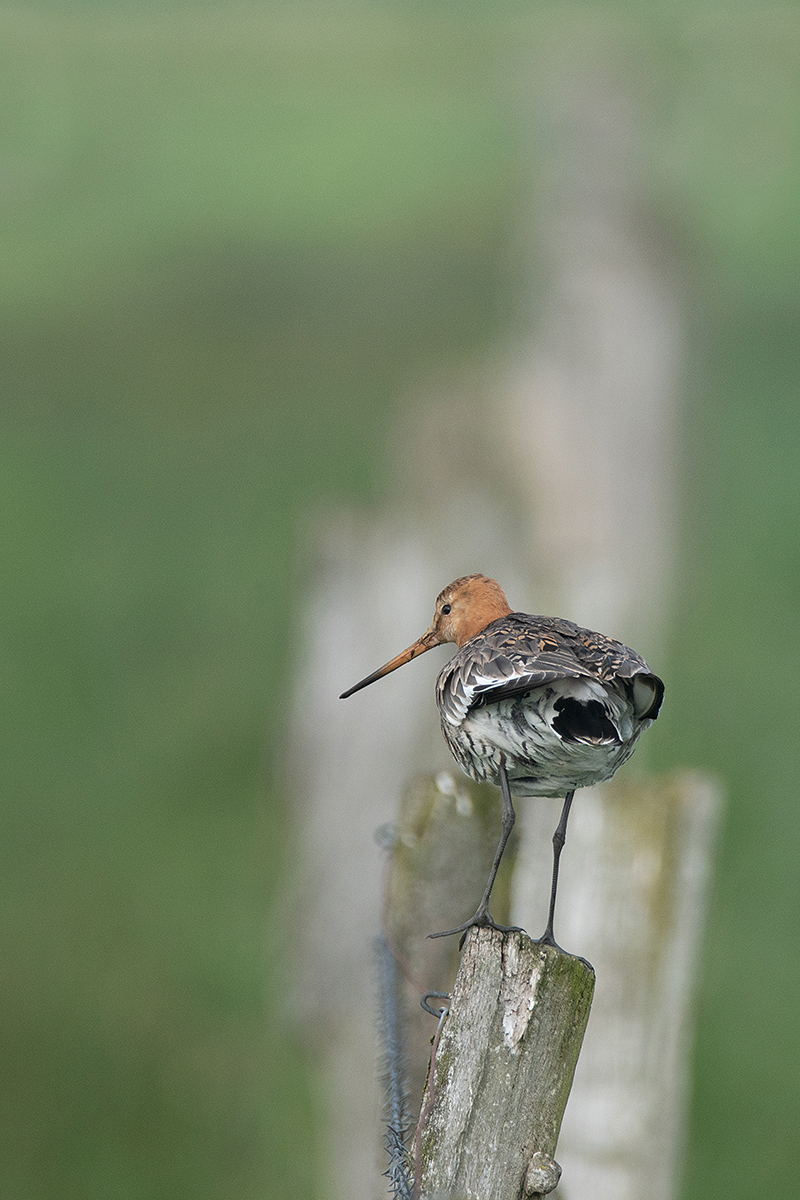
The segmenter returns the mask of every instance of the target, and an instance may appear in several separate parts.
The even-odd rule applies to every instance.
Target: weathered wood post
[[[428,1089],[433,1101],[423,1110],[419,1170],[422,1197],[446,1196],[482,1200],[526,1200],[547,1194],[556,1186],[561,1172],[554,1159],[559,1131],[590,1010],[595,977],[591,965],[554,947],[538,945],[522,932],[502,934],[489,928],[469,931]]]
[[[557,932],[563,942],[588,954],[599,970],[592,1020],[582,1051],[561,1133],[558,1159],[565,1169],[567,1194],[603,1200],[626,1196],[665,1200],[673,1193],[685,1100],[694,960],[699,943],[721,801],[715,781],[685,772],[659,779],[620,780],[579,794],[564,863]],[[426,933],[455,925],[480,889],[498,835],[499,813],[489,790],[448,772],[415,777],[402,796],[385,875],[383,926],[403,975],[409,1097],[418,1107],[433,1027],[417,1001],[426,987],[450,991],[459,965],[456,938],[427,940]],[[485,1159],[492,1121],[485,1119],[483,1083],[492,1073],[460,1057],[463,1038],[495,1053],[502,1042],[491,1040],[509,1013],[509,999],[527,979],[534,1023],[522,1051],[531,1052],[531,1038],[541,1034],[552,964],[519,963],[513,988],[507,976],[515,962],[509,940],[484,932],[466,946],[455,988],[453,1015],[441,1053],[456,1038],[447,1066],[458,1072],[443,1075],[442,1056],[421,1104],[425,1114],[414,1157],[423,1163],[424,1197],[435,1195],[431,1178],[442,1193],[435,1154],[449,1154],[447,1139],[429,1149],[434,1120],[457,1132],[459,1153],[475,1138]],[[523,841],[514,872],[512,919],[541,929],[549,900],[552,829],[558,816],[557,803],[521,805],[520,825],[535,824],[536,836]],[[550,1029],[547,1036],[566,1053],[551,1065],[555,1082],[544,1095],[568,1094],[582,1035],[575,1037],[573,1062]],[[508,876],[501,875],[493,908],[499,921],[508,922]],[[543,1194],[555,1141],[542,1140],[538,1161]],[[506,1080],[518,1103],[521,1060],[513,1056]],[[554,956],[522,935],[512,935],[515,947]],[[454,1117],[446,1104],[473,1104],[472,1115]],[[539,1108],[539,1080],[534,1080],[527,1105]],[[498,1172],[506,1170],[503,1141],[497,1147]],[[504,870],[511,874],[515,849],[513,840]],[[461,1087],[477,1073],[480,1087]],[[562,955],[579,972],[583,961]],[[529,861],[531,840],[536,846],[535,864]],[[456,1100],[444,1099],[451,1087]]]
[[[383,934],[404,979],[403,1004],[409,1096],[421,1113],[409,1160],[417,1179],[414,1197],[476,1197],[480,1200],[514,1200],[548,1194],[556,1185],[561,1171],[554,1161],[557,1139],[592,1001],[595,973],[584,960],[536,943],[521,931],[504,934],[488,929],[470,930],[459,963],[457,938],[429,940],[427,933],[452,926],[473,903],[491,861],[499,831],[499,809],[491,789],[446,772],[416,777],[402,794],[398,818],[385,842],[388,852],[384,885]],[[424,1071],[430,1053],[431,1019],[419,1006],[419,995],[427,988],[452,990],[452,999],[426,1083]],[[495,917],[507,921],[509,877],[514,857],[513,843],[496,892]]]

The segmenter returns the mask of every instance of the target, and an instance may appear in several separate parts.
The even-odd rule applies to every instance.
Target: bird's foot
[[[562,953],[568,953],[562,949],[554,939],[552,928],[548,927],[539,939],[534,939],[538,945],[542,945],[549,946],[554,948]]]
[[[580,955],[576,955],[566,950],[557,943],[554,938],[552,929],[549,925],[540,939],[534,939],[536,944],[552,947],[562,954],[575,959],[585,964],[591,970],[593,970],[591,963]]]
[[[474,927],[487,927],[503,933],[514,932],[525,932],[521,927],[513,926],[509,927],[498,924],[492,917],[486,904],[481,904],[473,916],[468,921],[450,930],[429,934],[428,938],[436,938],[454,935],[459,933],[463,934],[459,943],[459,949],[463,948],[467,932]]]

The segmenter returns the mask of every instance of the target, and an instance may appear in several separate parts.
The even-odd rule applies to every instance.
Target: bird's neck
[[[464,615],[459,623],[457,643],[459,648],[497,619],[509,615],[512,611],[501,591],[499,596],[487,595],[481,596],[479,601],[474,602],[468,613]]]

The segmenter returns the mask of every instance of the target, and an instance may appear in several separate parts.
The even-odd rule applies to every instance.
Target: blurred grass
[[[800,836],[796,799],[800,762],[795,715],[800,704],[800,643],[797,454],[800,443],[800,409],[797,404],[798,343],[795,315],[779,290],[774,308],[716,301],[695,340],[695,369],[686,421],[687,473],[686,524],[677,625],[672,656],[671,690],[680,700],[666,719],[664,755],[710,766],[725,780],[730,800],[717,870],[716,894],[706,951],[695,1062],[695,1095],[685,1196],[746,1196],[753,1183],[742,1152],[743,1144],[759,1147],[759,1190],[778,1196],[800,1196],[800,1150],[788,1115],[800,1108],[800,1082],[794,1067],[800,1055],[800,1037],[793,1013],[800,976],[800,939],[798,935]]]
[[[431,365],[478,353],[503,331],[516,281],[509,233],[520,191],[519,78],[560,28],[592,21],[642,93],[644,185],[691,259],[694,302],[685,439],[683,564],[664,718],[657,737],[662,764],[711,765],[732,791],[700,1010],[695,1099],[685,1197],[750,1196],[741,1146],[758,1153],[764,1194],[798,1194],[795,992],[800,982],[800,944],[796,931],[798,854],[796,700],[798,672],[796,453],[800,440],[796,399],[798,269],[797,12],[742,4],[733,12],[694,8],[503,6],[129,7],[52,4],[0,11],[2,416],[4,794],[0,815],[5,1077],[0,1102],[6,1196],[20,1199],[314,1196],[317,1169],[314,1059],[284,1007],[287,931],[270,918],[291,868],[291,815],[274,782],[294,658],[289,638],[296,541],[306,513],[324,502],[378,498],[387,472],[387,431],[404,384]]]

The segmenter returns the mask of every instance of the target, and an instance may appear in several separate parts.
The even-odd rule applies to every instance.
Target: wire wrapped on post
[[[386,1119],[387,1125],[384,1144],[389,1156],[389,1168],[385,1173],[388,1178],[390,1192],[401,1200],[412,1200],[412,1182],[409,1167],[409,1158],[406,1144],[409,1134],[410,1122],[404,1054],[402,1009],[399,992],[400,976],[393,952],[384,934],[380,932],[374,942],[378,968],[379,996],[379,1029],[381,1052],[381,1075],[386,1097]]]

